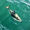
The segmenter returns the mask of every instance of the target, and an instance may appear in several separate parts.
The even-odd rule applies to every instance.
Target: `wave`
[[[20,2],[24,3],[25,3],[25,4],[30,6],[30,3],[23,1]]]
[[[13,0],[15,1],[9,0],[6,1],[13,3],[16,2],[17,3],[21,3],[19,1]]]
[[[1,24],[0,25],[0,30],[9,30],[9,29]]]
[[[25,4],[30,6],[30,3],[29,3],[24,0],[18,0],[20,1],[14,0],[7,0],[8,2],[15,3],[13,2],[17,3],[21,3],[19,2],[25,3]]]

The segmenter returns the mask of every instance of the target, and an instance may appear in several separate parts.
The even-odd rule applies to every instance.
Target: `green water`
[[[0,30],[30,30],[30,0],[10,0],[12,1],[8,0],[0,0]],[[9,9],[11,10],[15,10],[16,13],[21,17],[22,21],[22,23],[19,22],[14,20],[9,13],[8,9],[6,8],[5,7],[9,5],[11,7]]]

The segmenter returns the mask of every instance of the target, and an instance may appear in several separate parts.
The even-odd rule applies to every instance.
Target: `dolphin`
[[[5,7],[8,8],[8,9],[10,13],[14,20],[21,22],[22,22],[22,21],[18,14],[16,13],[14,12],[16,11],[10,10],[9,10],[9,6]]]

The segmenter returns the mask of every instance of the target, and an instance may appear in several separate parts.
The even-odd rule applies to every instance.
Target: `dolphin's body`
[[[10,13],[14,20],[15,19],[17,21],[22,22],[21,18],[18,16],[19,15],[15,13],[15,11],[10,10]]]
[[[9,12],[13,18],[13,19],[17,21],[22,22],[21,18],[19,17],[17,13],[14,12],[16,11],[10,10],[9,11],[9,6],[5,7],[8,8]]]

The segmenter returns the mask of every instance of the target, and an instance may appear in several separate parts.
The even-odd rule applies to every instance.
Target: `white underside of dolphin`
[[[21,18],[18,16],[18,14],[15,14],[15,16],[16,18],[13,17],[14,20],[18,21],[18,22],[22,22]],[[18,19],[15,19],[18,18]],[[19,20],[18,20],[19,19]]]

